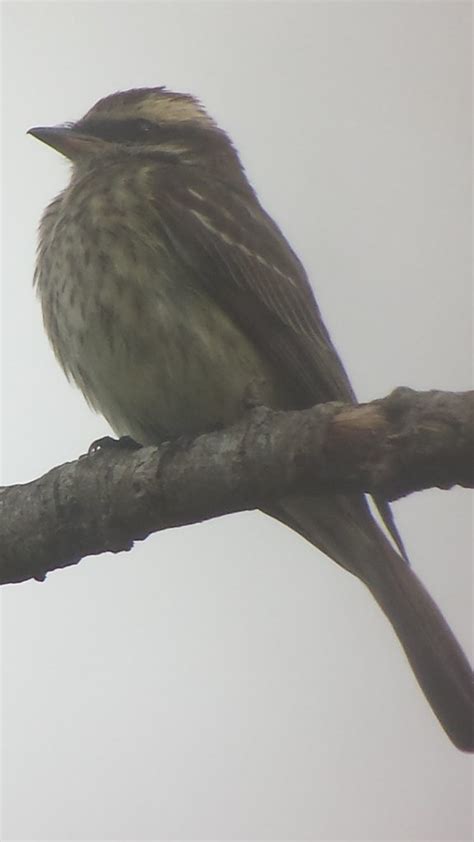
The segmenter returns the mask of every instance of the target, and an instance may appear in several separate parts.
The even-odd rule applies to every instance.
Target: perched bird
[[[30,133],[67,157],[73,165],[69,186],[47,207],[41,222],[35,280],[41,301],[45,327],[57,357],[67,376],[79,386],[91,406],[102,413],[119,436],[128,435],[143,445],[226,426],[243,413],[249,389],[255,401],[274,408],[297,409],[328,401],[354,402],[354,392],[325,327],[304,268],[275,223],[262,208],[228,136],[194,97],[160,87],[125,91],[104,97],[77,123],[30,129]],[[391,538],[386,537],[373,518],[364,495],[302,496],[284,498],[269,506],[266,512],[288,525],[365,583],[394,627],[422,689],[450,739],[462,750],[474,749],[472,677],[470,666],[442,615],[410,567],[387,503],[376,501]]]

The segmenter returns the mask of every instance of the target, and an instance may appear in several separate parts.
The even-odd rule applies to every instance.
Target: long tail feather
[[[474,696],[473,674],[465,655],[440,611],[405,559],[398,554],[375,523],[363,497],[338,497],[330,498],[291,497],[266,512],[297,531],[338,563],[360,578],[368,588],[388,618],[401,643],[420,686],[438,719],[453,743],[462,751],[474,751]]]

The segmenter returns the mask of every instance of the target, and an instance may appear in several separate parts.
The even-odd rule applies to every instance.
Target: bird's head
[[[79,168],[97,158],[139,155],[177,163],[213,165],[219,168],[226,164],[232,171],[236,166],[241,169],[237,154],[225,132],[221,130],[196,98],[188,94],[172,92],[162,87],[129,90],[112,94],[100,100],[77,122],[50,127],[34,127],[27,132],[61,153]]]

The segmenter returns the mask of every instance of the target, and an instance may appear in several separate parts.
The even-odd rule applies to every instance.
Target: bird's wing
[[[293,407],[299,408],[333,400],[352,402],[355,398],[348,378],[324,325],[304,268],[276,225],[260,206],[253,192],[238,191],[213,178],[211,187],[207,185],[204,171],[188,167],[182,176],[177,165],[170,174],[161,176],[156,188],[154,203],[161,230],[165,230],[181,259],[186,261],[191,278],[211,295],[255,343],[263,356],[268,358],[288,381],[294,396]]]

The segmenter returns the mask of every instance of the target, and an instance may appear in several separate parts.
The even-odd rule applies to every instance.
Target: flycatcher
[[[303,266],[272,219],[261,206],[229,138],[194,97],[160,88],[129,90],[104,97],[78,122],[54,127],[35,127],[29,132],[67,157],[73,166],[69,186],[47,207],[41,222],[35,280],[41,300],[45,326],[56,355],[67,376],[77,383],[91,406],[103,414],[118,435],[127,435],[144,445],[187,434],[195,434],[231,423],[243,412],[248,395],[261,404],[280,409],[297,409],[328,401],[354,402],[354,392],[323,322]],[[364,495],[299,496],[279,500],[266,511],[292,528],[365,583],[392,624],[425,695],[450,738],[462,751],[474,749],[472,675],[468,662],[440,612],[411,569],[387,503],[375,500],[392,540],[385,536],[371,515]]]

